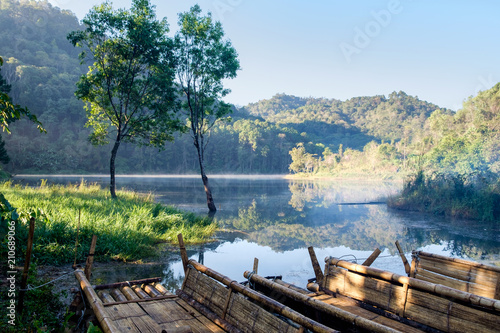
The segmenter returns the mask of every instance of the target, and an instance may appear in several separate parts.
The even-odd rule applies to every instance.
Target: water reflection
[[[387,196],[396,193],[402,184],[393,182],[304,181],[288,180],[277,177],[213,177],[211,179],[218,212],[214,218],[226,232],[219,233],[217,242],[189,249],[191,257],[237,280],[241,280],[243,272],[252,268],[254,256],[261,258],[259,272],[263,275],[283,275],[289,281],[302,285],[313,275],[306,247],[313,245],[320,260],[326,256],[349,255],[364,259],[377,247],[383,250],[382,257],[375,262],[374,266],[404,274],[400,259],[395,255],[394,241],[399,240],[409,255],[413,248],[458,257],[462,257],[493,264],[500,264],[500,227],[494,224],[446,218],[411,212],[394,211],[379,203]],[[203,187],[199,177],[165,178],[143,177],[118,179],[119,186],[143,192],[153,192],[158,201],[202,214],[207,212]],[[172,290],[178,287],[183,275],[182,266],[178,260],[170,258],[159,264],[155,271],[137,272],[138,278],[162,274]],[[49,183],[81,182],[81,177],[71,178],[51,177]],[[86,177],[87,182],[98,182],[106,186],[107,176],[97,177]],[[127,277],[115,276],[113,281],[134,279],[135,272],[126,272]],[[38,183],[40,178],[23,178],[25,182]]]

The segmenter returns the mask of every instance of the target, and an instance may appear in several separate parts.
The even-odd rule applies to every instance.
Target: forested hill
[[[355,97],[343,102],[336,99],[314,98],[303,98],[282,94],[278,94],[268,100],[263,100],[244,107],[253,115],[262,117],[267,121],[282,124],[322,123],[337,127],[337,131],[358,129],[362,133],[369,135],[376,139],[389,141],[398,140],[406,136],[411,136],[421,131],[427,118],[435,111],[440,109],[437,105],[421,100],[416,97],[407,95],[404,91],[392,92],[388,97],[381,95],[370,97]],[[443,112],[451,113],[450,109]]]
[[[282,94],[234,110],[231,121],[222,121],[212,130],[205,162],[210,173],[288,173],[290,164],[298,161],[297,149],[303,151],[303,157],[330,158],[332,165],[351,149],[362,151],[382,147],[386,155],[405,161],[412,142],[418,142],[428,134],[430,114],[438,109],[441,114],[451,115],[452,112],[402,92],[395,92],[387,96],[357,97],[344,101],[334,99],[298,97]],[[46,1],[28,1],[0,0],[0,55],[6,61],[0,73],[12,87],[10,93],[15,103],[28,107],[39,119],[47,130],[47,135],[40,134],[32,124],[20,121],[12,124],[13,135],[3,135],[11,162],[3,168],[10,172],[63,173],[108,172],[111,146],[94,147],[87,141],[89,130],[85,128],[86,116],[82,103],[74,97],[75,83],[88,68],[79,64],[78,51],[65,38],[69,32],[81,28],[77,19],[71,12],[58,9]],[[116,173],[197,173],[198,164],[190,135],[177,136],[175,143],[168,143],[163,151],[145,147],[125,146],[119,150]],[[300,167],[291,170],[296,171],[312,170],[313,166],[303,161]]]

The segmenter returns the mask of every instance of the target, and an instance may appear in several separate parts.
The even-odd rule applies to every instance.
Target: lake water
[[[278,176],[209,176],[217,209],[215,217],[223,230],[213,243],[188,248],[189,256],[238,281],[242,281],[244,270],[252,270],[254,258],[259,258],[259,274],[265,276],[282,275],[285,281],[304,287],[308,279],[314,276],[307,248],[313,245],[321,265],[326,256],[340,257],[362,263],[377,246],[383,252],[372,266],[404,275],[404,267],[394,244],[397,239],[411,261],[411,250],[419,250],[468,259],[489,264],[500,265],[500,225],[440,217],[425,214],[392,210],[383,203],[386,197],[397,193],[403,185],[399,182],[347,181],[321,180],[291,180]],[[155,194],[157,201],[201,214],[207,214],[206,199],[200,176],[123,176],[117,178],[117,187]],[[157,276],[163,276],[165,284],[173,290],[180,286],[183,276],[182,263],[169,257],[162,262],[149,265],[135,265],[122,269],[95,269],[93,284],[106,283]],[[48,179],[48,183],[73,183],[81,181],[82,176],[18,176],[16,180],[32,184],[38,184],[41,178]],[[100,183],[103,187],[109,184],[108,176],[83,176],[88,183]]]

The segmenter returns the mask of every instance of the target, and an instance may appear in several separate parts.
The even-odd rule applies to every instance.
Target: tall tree
[[[231,110],[230,105],[220,100],[231,91],[224,89],[222,81],[229,78],[236,78],[236,71],[240,68],[236,51],[229,40],[224,39],[224,34],[221,23],[213,20],[210,13],[203,17],[199,6],[195,5],[187,12],[179,14],[179,22],[180,29],[175,36],[175,50],[177,79],[183,94],[183,108],[187,113],[189,121],[190,130],[197,153],[201,175],[207,198],[207,204],[210,211],[215,213],[216,209],[205,169],[204,155],[208,141],[207,134],[217,121],[227,115]]]
[[[116,199],[115,161],[120,144],[126,142],[156,146],[162,146],[166,140],[173,140],[172,133],[180,128],[180,122],[175,116],[175,93],[173,82],[175,76],[172,60],[172,40],[167,37],[168,25],[166,19],[157,21],[154,8],[148,0],[133,0],[131,10],[119,9],[114,11],[110,2],[95,6],[84,18],[85,30],[71,32],[67,37],[73,45],[84,49],[80,56],[83,63],[89,56],[92,63],[87,74],[81,77],[77,85],[76,96],[85,102],[88,119],[87,126],[92,127],[93,131],[90,137],[91,142],[97,145],[109,143],[111,137],[114,141],[110,161],[110,192],[112,197]]]

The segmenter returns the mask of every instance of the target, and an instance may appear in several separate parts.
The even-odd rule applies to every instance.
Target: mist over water
[[[320,265],[326,256],[342,257],[361,263],[377,247],[384,251],[372,266],[404,275],[404,268],[393,243],[398,240],[405,250],[407,258],[411,261],[411,250],[420,250],[492,264],[500,265],[500,227],[494,224],[434,216],[413,212],[391,210],[383,203],[386,197],[397,193],[403,187],[400,182],[347,181],[331,180],[298,180],[286,179],[282,176],[247,176],[219,175],[209,177],[218,211],[214,217],[223,231],[218,234],[214,242],[189,248],[189,256],[236,280],[243,280],[243,271],[252,269],[254,257],[259,258],[259,275],[283,275],[284,280],[302,286],[314,275],[307,250],[307,246],[314,246]],[[199,175],[175,175],[155,176],[128,176],[120,176],[117,180],[118,187],[153,194],[158,202],[201,214],[207,214],[206,198]],[[172,290],[178,287],[183,275],[182,266],[178,260],[167,260],[156,265],[122,271],[96,271],[97,284],[162,275]],[[86,182],[100,184],[104,187],[109,184],[109,175],[79,176],[20,176],[16,176],[16,181],[33,185],[39,184],[41,179],[47,179],[49,183],[61,184]]]

